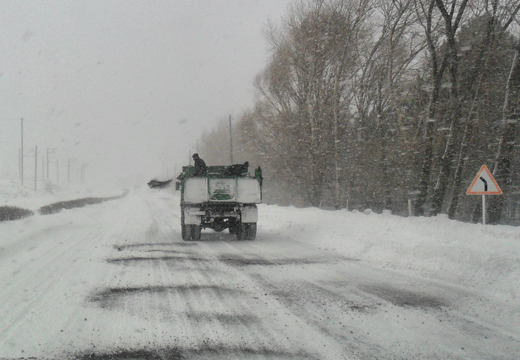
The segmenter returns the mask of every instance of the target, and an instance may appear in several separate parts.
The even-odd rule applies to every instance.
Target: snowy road
[[[321,245],[319,238],[313,243],[299,231],[297,222],[289,232],[278,231],[276,207],[261,206],[257,241],[239,241],[226,232],[203,231],[201,242],[185,242],[181,240],[178,197],[170,192],[153,192],[144,190],[123,199],[48,216],[40,216],[2,224],[0,251],[0,359],[36,358],[41,359],[381,359],[514,359],[520,352],[517,306],[470,289],[371,265],[357,256],[351,257]]]

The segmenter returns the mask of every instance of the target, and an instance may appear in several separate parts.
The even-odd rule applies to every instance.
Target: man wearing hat
[[[192,155],[192,159],[193,157],[195,163],[194,166],[195,167],[194,171],[193,176],[205,176],[207,168],[205,163],[204,160],[199,157],[197,153],[195,153]]]

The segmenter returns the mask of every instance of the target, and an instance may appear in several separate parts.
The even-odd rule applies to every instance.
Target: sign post
[[[486,223],[486,195],[498,195],[502,194],[502,191],[491,174],[486,165],[483,165],[475,177],[473,181],[470,186],[466,192],[467,195],[482,195],[482,217],[483,225],[487,224]]]
[[[487,224],[486,223],[486,196],[484,193],[482,196],[482,217],[483,225]]]

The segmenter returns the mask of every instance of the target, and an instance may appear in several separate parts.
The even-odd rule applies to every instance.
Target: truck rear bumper
[[[215,219],[234,218],[239,220],[244,223],[256,223],[258,220],[258,210],[256,205],[247,205],[243,206],[238,206],[233,209],[222,210],[217,208],[210,208],[206,209],[196,206],[184,206],[184,223],[187,225],[200,225],[203,223],[212,223]]]

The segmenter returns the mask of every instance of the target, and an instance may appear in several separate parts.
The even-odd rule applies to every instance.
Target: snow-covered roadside
[[[377,268],[393,269],[429,279],[443,282],[494,295],[506,301],[520,302],[520,228],[508,226],[495,226],[463,223],[450,220],[444,216],[430,218],[420,217],[406,218],[390,215],[367,214],[342,210],[336,211],[327,211],[314,208],[299,209],[292,207],[261,205],[259,211],[259,235],[274,233],[281,237],[297,237],[300,241],[331,250],[351,259],[357,259]]]
[[[337,359],[341,342],[348,353],[360,349],[376,358],[444,358],[463,359],[488,358],[496,351],[498,358],[513,359],[518,347],[520,312],[518,255],[519,229],[458,223],[444,218],[403,218],[395,216],[260,205],[257,241],[240,242],[229,234],[205,230],[201,242],[183,242],[180,237],[179,194],[171,188],[158,190],[143,188],[118,201],[67,210],[48,216],[37,215],[25,219],[0,223],[0,286],[4,291],[0,321],[0,356],[51,358],[90,358],[107,359],[111,353],[114,357],[152,358],[157,353],[170,349],[193,355],[209,337],[216,341],[208,350],[228,349],[217,344],[227,344],[236,354],[258,354],[273,349],[274,339],[280,340],[286,359],[303,349],[323,355],[316,358]],[[238,356],[220,358],[248,358]]]
[[[418,276],[492,294],[509,301],[520,301],[520,229],[512,226],[495,226],[464,223],[450,220],[444,215],[430,218],[420,217],[407,218],[384,214],[351,212],[346,210],[330,211],[311,208],[282,207],[262,204],[259,209],[259,219],[258,236],[264,237],[273,234],[280,238],[297,238],[303,242],[336,252],[348,258],[357,259],[377,268],[398,270]],[[32,210],[58,201],[69,200],[90,196],[113,196],[122,194],[122,189],[104,190],[72,187],[55,188],[52,193],[45,189],[31,190],[9,181],[0,179],[0,205],[17,206]],[[159,191],[143,187],[140,191],[148,192],[152,196]],[[9,228],[24,227],[28,224],[21,221]],[[161,190],[178,196],[173,188]],[[45,221],[38,221],[30,224],[45,226]],[[0,245],[7,235],[4,228],[4,236],[0,235]]]
[[[273,205],[259,205],[259,237],[274,233],[279,237],[296,237],[301,241],[334,251],[346,257],[363,261],[374,267],[392,269],[439,281],[493,294],[507,300],[520,301],[520,229],[512,226],[484,226],[480,224],[468,224],[450,220],[444,215],[431,218],[419,217],[406,218],[384,214],[350,212],[345,210],[329,211],[312,208],[300,209],[293,207],[281,207]],[[69,200],[90,196],[119,196],[123,190],[97,190],[74,187],[55,188],[52,193],[44,188],[37,191],[27,189],[7,180],[0,180],[0,205],[18,206],[32,210],[58,201]],[[152,196],[158,191],[142,188]],[[176,192],[172,189],[166,189],[162,191]],[[3,239],[0,235],[0,245]]]
[[[88,197],[107,197],[121,195],[123,189],[111,189],[87,188],[81,184],[59,185],[48,183],[38,183],[38,187],[36,191],[29,186],[22,186],[17,182],[10,180],[0,178],[0,206],[13,206],[30,210],[35,211],[41,207],[47,205],[61,201],[73,200]]]

